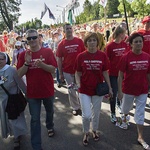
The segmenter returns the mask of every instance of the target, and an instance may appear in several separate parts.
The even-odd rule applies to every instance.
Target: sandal
[[[83,142],[82,140],[84,146],[87,146],[89,143],[89,135],[90,134],[86,133],[83,138]]]
[[[150,147],[145,141],[141,142],[143,141],[138,141],[139,144],[146,150],[150,150]]]
[[[52,129],[48,130],[48,135],[49,137],[53,137],[55,133],[54,130],[55,129]]]
[[[100,138],[97,132],[96,134],[96,131],[92,131],[94,141],[99,141]]]
[[[14,150],[20,150],[20,140],[15,140],[14,143]]]

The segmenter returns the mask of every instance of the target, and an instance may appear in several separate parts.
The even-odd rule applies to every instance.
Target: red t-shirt
[[[111,76],[118,76],[118,71],[119,73],[118,67],[117,67],[121,57],[128,51],[128,47],[126,43],[122,41],[121,43],[112,42],[106,46],[106,54],[108,57],[110,63],[109,74]]]
[[[85,51],[78,55],[78,56],[75,63],[75,70],[82,73],[81,80],[81,87],[79,88],[79,92],[85,94],[89,95],[91,96],[96,95],[96,88],[97,84],[103,82],[103,77],[102,72],[108,70],[108,60],[106,54],[103,52],[98,50],[96,53],[90,53],[87,51]]]
[[[28,70],[26,74],[27,86],[27,97],[30,98],[46,98],[54,95],[54,83],[52,75],[48,72],[43,70],[43,69],[36,67],[34,64],[37,59],[40,59],[45,63],[52,66],[57,67],[57,64],[53,53],[51,49],[47,48],[41,48],[40,50],[36,52],[32,52],[32,60],[29,67],[28,66]],[[25,62],[24,58],[25,54],[25,51],[19,55],[19,57],[17,66],[17,70],[18,69],[23,66],[24,62]]]
[[[131,51],[130,51],[122,57],[120,62],[119,65],[119,70],[123,72],[124,73],[124,77],[123,81],[122,88],[123,93],[137,96],[141,94],[147,94],[148,92],[148,83],[147,74],[150,73],[150,57],[147,53],[143,52],[141,54],[137,55],[135,54]]]
[[[74,68],[75,58],[76,60],[77,55],[85,50],[84,44],[82,40],[78,38],[74,37],[73,40],[65,40],[67,39],[62,40],[58,46],[57,53],[56,52],[57,57],[59,57],[64,58],[62,63],[62,67],[63,71],[64,72],[68,73],[73,74],[75,73]]]
[[[0,52],[5,52],[6,50],[5,46],[4,45],[3,41],[0,40]]]
[[[144,38],[143,49],[142,50],[150,55],[150,31],[147,31],[143,29],[142,29],[137,32],[141,34],[142,34]]]
[[[5,36],[4,34],[3,39],[6,46],[8,41],[8,36],[6,35]]]

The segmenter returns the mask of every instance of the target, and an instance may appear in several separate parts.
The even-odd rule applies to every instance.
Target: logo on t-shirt
[[[148,65],[149,65],[147,60],[143,61],[131,61],[130,64],[133,70],[147,70],[148,69]]]

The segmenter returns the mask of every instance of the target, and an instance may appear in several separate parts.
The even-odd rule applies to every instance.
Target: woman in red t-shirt
[[[116,109],[116,104],[117,102],[117,107],[120,112],[120,102],[117,98],[118,87],[117,84],[118,73],[119,71],[117,67],[119,63],[120,59],[124,54],[127,51],[128,47],[126,43],[122,40],[125,38],[126,30],[125,28],[118,26],[117,26],[113,34],[113,41],[109,43],[106,47],[106,54],[108,57],[110,65],[109,69],[109,73],[111,85],[113,92],[113,96],[110,100],[110,107],[111,113],[110,118],[111,122],[115,123],[117,121],[115,107]]]
[[[121,60],[119,64],[118,88],[118,97],[121,101],[122,98],[122,108],[121,110],[123,114],[122,121],[119,125],[120,128],[127,129],[128,127],[127,119],[126,117],[133,106],[134,101],[136,105],[135,111],[134,118],[137,126],[138,136],[137,141],[142,145],[144,149],[150,150],[150,146],[144,141],[143,134],[143,127],[144,121],[145,107],[147,99],[148,89],[148,84],[150,81],[150,56],[146,53],[142,51],[144,38],[143,37],[143,36],[138,33],[133,33],[129,38],[129,42],[131,46],[131,51],[124,55]]]
[[[85,51],[78,55],[76,60],[75,67],[76,72],[75,74],[77,86],[79,87],[79,97],[82,111],[83,131],[84,132],[83,145],[88,145],[89,130],[90,126],[90,120],[92,123],[92,132],[93,138],[96,142],[97,141],[99,140],[99,136],[97,132],[97,131],[99,124],[99,119],[101,104],[103,97],[104,96],[100,96],[96,95],[96,87],[98,83],[102,83],[103,81],[103,77],[104,77],[109,87],[109,92],[110,96],[112,95],[112,91],[107,70],[108,70],[108,60],[106,54],[103,52],[98,50],[99,41],[96,33],[89,32],[86,36],[84,40],[84,44],[87,49],[87,51]]]

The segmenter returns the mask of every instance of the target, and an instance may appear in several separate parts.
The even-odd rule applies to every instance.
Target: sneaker
[[[62,84],[59,82],[57,82],[57,87],[60,88],[62,87]]]
[[[119,113],[121,114],[121,107],[122,106],[118,105],[116,106]]]
[[[127,122],[123,122],[118,126],[121,128],[125,130],[129,129],[128,128],[128,126]]]
[[[117,121],[116,115],[115,114],[111,114],[110,119],[112,123],[116,123]]]
[[[126,121],[128,125],[130,125],[130,121],[129,123],[130,119],[130,116],[128,116],[130,115],[126,116]]]
[[[77,116],[78,114],[77,110],[73,110],[72,113],[74,116]]]
[[[82,116],[82,112],[81,109],[77,109],[79,110],[73,110],[72,113],[74,116],[78,116],[78,115]]]

